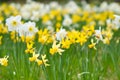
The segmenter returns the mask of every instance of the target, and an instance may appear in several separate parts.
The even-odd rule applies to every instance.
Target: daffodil
[[[61,56],[63,51],[64,52],[65,51],[60,48],[60,43],[58,44],[56,44],[56,41],[54,41],[52,47],[51,49],[50,47],[50,54],[54,55],[54,54],[58,52]]]
[[[97,38],[97,43],[100,39],[102,42],[103,38],[101,30],[101,27],[99,27],[99,30],[95,30],[95,35],[94,33],[96,40]]]
[[[78,14],[73,14],[72,17],[72,21],[74,24],[80,21],[81,20],[81,16],[77,15]]]
[[[35,49],[34,47],[33,49],[33,46],[34,42],[30,41],[32,42],[28,42],[27,45],[27,50],[26,48],[25,53],[34,53]]]
[[[39,54],[35,54],[35,53],[34,51],[32,57],[31,57],[28,59],[32,62],[33,61],[37,61],[39,56]]]
[[[110,44],[110,42],[109,37],[108,39],[107,37],[103,39],[103,43],[106,44]]]
[[[38,33],[38,42],[42,43],[43,44],[51,43],[52,42],[52,38],[50,32],[49,33],[48,29],[43,29],[45,30],[39,30]]]
[[[67,27],[71,25],[72,23],[72,19],[68,16],[70,15],[65,15],[64,18],[63,22],[63,26],[67,26]]]
[[[117,30],[118,29],[120,28],[120,16],[116,15],[114,15],[115,17],[113,21],[112,22],[114,26],[113,25],[113,29]]]
[[[76,42],[79,43],[80,43],[81,47],[87,40],[87,36],[83,33],[85,32],[80,32],[78,35]]]
[[[91,39],[91,44],[87,46],[90,48],[94,48],[96,51],[96,46],[95,48],[96,43],[92,41],[94,40],[93,39]]]
[[[66,48],[66,49],[70,48],[71,42],[70,40],[66,39],[64,41],[64,38],[61,42],[62,46],[62,48]]]
[[[0,64],[4,66],[7,66],[8,64],[8,57],[10,56],[5,56],[4,58],[0,58]]]
[[[22,36],[26,36],[24,37],[29,36],[33,36],[38,32],[38,28],[37,30],[35,22],[29,22],[31,21],[28,22],[23,24],[19,29],[19,35]]]
[[[61,23],[59,22],[56,23],[56,28],[60,28],[61,27]]]
[[[46,62],[48,62],[48,59],[46,59],[46,55],[44,54],[45,55],[41,55],[41,59],[39,59],[40,55],[39,52],[37,55],[34,51],[31,58],[30,56],[29,59],[29,61],[33,62],[37,62],[38,65],[40,65],[44,64],[46,68],[48,66],[50,65]]]
[[[61,21],[62,20],[62,16],[61,15],[57,15],[56,18],[57,21]]]
[[[43,64],[43,61],[38,59],[36,61],[39,66]]]
[[[45,67],[50,66],[47,62],[48,62],[48,59],[46,59],[46,55],[44,53],[42,56],[41,54],[42,61],[45,66]]]
[[[21,23],[21,16],[19,15],[17,16],[11,16],[11,17],[6,19],[6,24],[8,28],[8,31],[17,31],[17,33],[19,28],[22,24]]]
[[[11,39],[15,44],[18,40],[19,42],[19,39],[17,35],[17,32],[16,31],[12,31],[11,33],[10,31],[10,37]]]
[[[56,39],[60,41],[65,38],[67,34],[66,30],[61,28],[60,31],[59,30],[56,34]]]

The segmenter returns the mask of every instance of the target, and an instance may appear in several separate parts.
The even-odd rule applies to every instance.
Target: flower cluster
[[[48,63],[47,65],[48,59],[46,59],[46,55],[44,54],[45,55],[41,55],[41,60],[37,58],[40,56],[39,53],[37,55],[34,51],[32,54],[32,58],[31,56],[29,59],[32,63],[33,61],[37,62],[38,65],[40,65],[44,64],[46,67],[50,65]]]
[[[17,32],[19,36],[26,36],[24,37],[30,36],[34,36],[36,32],[37,34],[38,30],[36,27],[36,26],[35,22],[32,22],[22,23],[21,18],[21,16],[17,15],[19,16],[13,16],[7,19],[6,20],[6,24],[8,28],[8,31],[16,31]]]

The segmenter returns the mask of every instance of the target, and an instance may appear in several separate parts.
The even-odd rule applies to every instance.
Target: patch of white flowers
[[[36,23],[34,22],[28,21],[30,22],[22,23],[21,18],[21,16],[19,15],[17,16],[11,16],[11,17],[6,19],[6,24],[8,28],[8,31],[14,31],[18,32],[19,36],[31,36],[35,35],[38,31],[38,29],[36,27]]]
[[[109,19],[106,20],[107,25],[110,25],[111,28],[116,30],[120,28],[120,16],[118,15],[114,15],[115,18],[113,20]]]
[[[51,10],[58,10],[62,11],[61,10],[65,11],[69,14],[73,14],[78,12],[82,9],[81,8],[85,11],[92,12],[90,11],[94,12],[98,12],[109,11],[113,11],[115,13],[120,14],[120,7],[119,3],[117,3],[113,2],[108,4],[107,2],[103,2],[99,5],[101,6],[92,6],[83,0],[81,3],[83,5],[79,6],[73,1],[69,1],[67,4],[63,5],[60,5],[58,2],[54,1],[47,4],[42,3],[33,1],[34,0],[27,0],[27,3],[25,4],[20,5],[22,4],[16,4],[12,3],[12,5],[16,7],[20,12],[20,15],[25,19],[29,19],[37,21],[43,16],[46,14],[49,14]]]
[[[115,19],[113,21],[114,26],[117,30],[118,29],[120,28],[120,16],[116,15],[115,14]]]

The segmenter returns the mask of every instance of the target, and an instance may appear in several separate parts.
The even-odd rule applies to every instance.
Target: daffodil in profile
[[[93,42],[93,39],[91,39],[91,44],[87,46],[90,48],[94,48],[96,51],[96,46],[95,48],[96,44],[97,43]]]
[[[58,44],[56,44],[56,41],[54,41],[52,47],[51,49],[50,47],[50,54],[54,55],[55,53],[59,53],[61,56],[63,51],[64,53],[64,50],[60,48],[60,43]]]
[[[28,59],[32,62],[33,61],[37,61],[37,60],[39,56],[39,54],[36,54],[34,51],[32,57],[31,57]]]
[[[42,63],[46,66],[51,66],[47,63],[48,61],[48,59],[46,59],[46,55],[44,54],[42,54],[41,57],[42,59]]]

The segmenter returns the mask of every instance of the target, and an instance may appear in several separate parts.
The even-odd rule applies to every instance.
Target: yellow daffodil
[[[93,39],[91,39],[91,44],[87,46],[90,48],[94,48],[96,51],[96,47],[94,46],[97,44],[93,42]]]
[[[52,47],[51,49],[50,47],[50,54],[54,55],[54,54],[58,52],[61,56],[63,51],[64,52],[65,51],[60,48],[60,43],[58,44],[56,44],[56,41],[54,41]]]
[[[8,57],[10,56],[5,56],[4,58],[0,58],[0,64],[4,66],[7,66],[8,64]]]
[[[46,59],[46,55],[44,53],[42,56],[41,54],[42,61],[45,66],[45,67],[50,66],[47,62],[48,62],[48,59]]]
[[[66,39],[64,40],[62,40],[61,45],[62,43],[62,48],[64,48],[68,49],[69,48],[71,44],[70,40]]]
[[[27,50],[26,48],[25,53],[34,53],[35,49],[34,47],[33,49],[33,44],[35,43],[31,41],[30,43],[27,43]]]
[[[37,61],[37,60],[39,56],[39,54],[35,54],[35,53],[34,51],[32,57],[31,57],[28,59],[32,62],[33,61]]]

